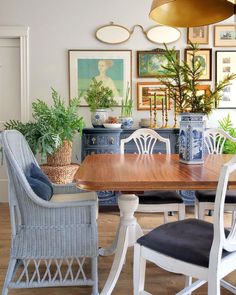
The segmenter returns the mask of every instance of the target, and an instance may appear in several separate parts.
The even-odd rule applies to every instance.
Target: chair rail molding
[[[21,92],[20,96],[21,100],[21,122],[25,122],[29,120],[29,27],[25,26],[0,26],[0,39],[3,38],[19,38],[20,40],[20,84]]]

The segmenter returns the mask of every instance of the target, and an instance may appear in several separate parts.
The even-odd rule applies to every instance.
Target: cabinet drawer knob
[[[93,145],[96,143],[96,138],[94,136],[91,140]]]
[[[110,144],[114,144],[115,140],[114,137],[111,137],[110,140]]]

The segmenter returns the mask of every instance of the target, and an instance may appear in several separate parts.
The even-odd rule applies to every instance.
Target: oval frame
[[[179,40],[181,36],[181,31],[175,28],[166,26],[158,25],[156,26],[154,26],[148,29],[145,33],[146,36],[148,40],[156,44],[164,44],[162,43],[170,44],[175,42]],[[164,41],[166,42],[159,42],[155,41],[148,36],[148,33],[153,30],[158,28],[168,28],[172,30],[173,32],[173,30],[178,31],[179,35],[178,38],[177,38],[172,41],[168,42]]]
[[[129,40],[131,36],[131,34],[132,34],[130,30],[123,26],[112,23],[110,23],[110,24],[99,27],[96,31],[95,35],[98,41],[102,42],[106,44],[121,44]],[[123,39],[120,41],[115,42],[107,41],[103,39],[99,38],[98,33],[99,35],[99,31],[103,30],[105,27],[105,29],[109,27],[114,27],[119,28],[124,31],[128,32],[128,37],[124,39]]]

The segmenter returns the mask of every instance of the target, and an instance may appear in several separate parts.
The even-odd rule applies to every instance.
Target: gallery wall
[[[156,24],[153,21],[149,20],[148,15],[152,0],[144,1],[138,0],[72,0],[68,1],[62,0],[35,1],[29,0],[1,0],[0,19],[0,26],[30,26],[30,98],[31,102],[38,98],[42,99],[49,103],[51,102],[50,91],[50,87],[55,88],[67,101],[69,97],[68,51],[68,49],[112,49],[116,50],[123,49],[130,49],[133,51],[132,72],[132,94],[134,101],[134,110],[133,115],[136,127],[141,118],[148,118],[150,114],[146,111],[137,111],[136,104],[136,86],[137,82],[142,82],[156,81],[156,79],[145,79],[137,78],[136,63],[136,50],[151,50],[155,48],[163,48],[162,45],[152,43],[146,39],[140,28],[137,27],[131,37],[126,43],[117,45],[107,45],[100,42],[95,38],[95,32],[98,27],[107,24],[111,21],[129,28],[136,24],[141,24],[145,30]],[[236,124],[236,110],[216,110],[209,118],[207,125],[210,127],[218,126],[218,120],[224,117],[229,111],[235,124]],[[176,43],[169,45],[181,50],[181,59],[184,59],[184,50],[187,46],[186,39],[186,29],[181,29],[181,37]],[[80,114],[85,118],[86,126],[91,126],[90,119],[90,110],[86,107],[80,108]],[[211,48],[213,45],[213,26],[210,26],[209,44],[200,46],[203,48]],[[215,73],[215,51],[226,48],[213,48],[213,61],[212,65],[213,75],[213,85]],[[79,159],[80,149],[80,142],[77,138],[75,148],[75,155]],[[110,114],[116,116],[120,115],[120,108],[115,108]],[[230,24],[234,22],[233,17],[223,22]],[[170,114],[170,126],[173,125],[173,114]],[[159,111],[158,122],[160,125],[160,113]]]

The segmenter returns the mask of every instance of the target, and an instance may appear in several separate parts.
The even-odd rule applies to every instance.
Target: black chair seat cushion
[[[139,199],[139,204],[162,204],[179,203],[183,203],[183,199],[180,196],[176,191],[154,191],[148,192],[149,191],[145,192],[141,195],[138,195]]]
[[[137,243],[148,248],[163,254],[182,261],[205,267],[208,267],[210,251],[213,239],[213,224],[205,221],[194,219],[187,219],[179,221],[173,222],[161,225],[147,234],[138,239]],[[223,257],[230,253],[226,251],[223,251]],[[225,232],[226,236],[230,233],[226,230]]]
[[[196,198],[197,198],[199,202],[215,202],[216,191],[212,190],[203,190],[201,191],[197,191],[195,192]],[[236,203],[236,190],[228,190],[226,194],[226,198],[225,203]]]

